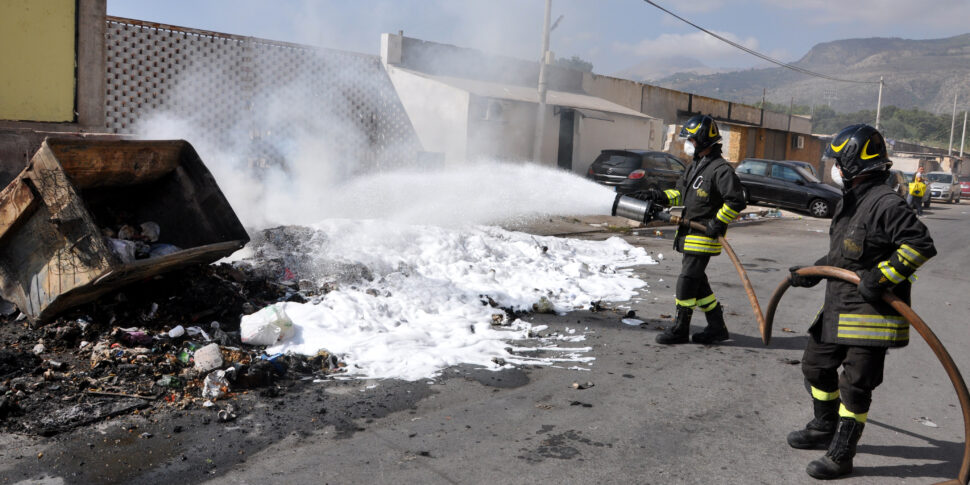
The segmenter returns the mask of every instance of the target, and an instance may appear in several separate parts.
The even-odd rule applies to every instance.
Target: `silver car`
[[[952,203],[959,203],[961,194],[961,187],[958,180],[952,173],[946,172],[930,172],[926,177],[926,181],[929,195],[931,200]]]

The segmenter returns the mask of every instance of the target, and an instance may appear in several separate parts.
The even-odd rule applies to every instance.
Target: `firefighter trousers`
[[[682,269],[677,281],[675,296],[677,305],[689,307],[700,306],[702,311],[708,311],[717,305],[705,271],[711,256],[685,253],[683,256]]]
[[[887,348],[866,346],[853,346],[821,342],[819,332],[812,331],[802,359],[802,369],[806,382],[816,389],[828,393],[838,391],[844,407],[854,414],[866,414],[870,407],[872,391],[883,381],[884,364]],[[842,369],[841,375],[838,370],[841,365]]]

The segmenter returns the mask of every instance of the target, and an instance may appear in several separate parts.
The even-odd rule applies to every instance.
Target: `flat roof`
[[[537,88],[510,84],[504,84],[447,76],[437,76],[395,66],[394,68],[444,84],[470,93],[482,97],[502,99],[539,104],[539,99]],[[599,97],[586,94],[551,90],[547,90],[546,104],[564,107],[597,111],[647,119],[657,119],[645,114]]]

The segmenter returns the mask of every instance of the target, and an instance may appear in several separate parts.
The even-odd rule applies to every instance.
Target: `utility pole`
[[[544,134],[546,105],[547,83],[547,64],[549,60],[549,45],[551,13],[551,4],[552,0],[546,0],[545,7],[543,37],[538,84],[538,94],[539,98],[532,157],[534,161],[541,162],[541,151]]]
[[[881,109],[881,104],[882,94],[884,83],[882,75],[880,78],[878,95],[877,104],[875,127],[878,131],[879,127]]]
[[[963,156],[964,150],[964,142],[966,137],[967,115],[967,111],[965,111],[963,129],[960,146],[960,151],[959,155],[962,159]]]
[[[955,93],[953,110],[952,114],[951,129],[950,140],[949,144],[948,155],[952,155],[953,143],[954,134],[955,128],[955,118],[958,94]]]

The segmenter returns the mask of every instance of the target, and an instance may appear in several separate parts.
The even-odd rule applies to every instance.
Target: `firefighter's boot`
[[[799,449],[826,449],[831,442],[836,430],[839,419],[838,409],[841,401],[837,398],[826,401],[813,399],[814,417],[802,430],[793,431],[787,435],[787,442],[791,447]]]
[[[674,325],[656,336],[656,342],[662,344],[670,345],[671,344],[680,344],[689,342],[689,330],[691,317],[693,312],[692,308],[684,306],[677,306],[677,311]]]
[[[730,338],[729,334],[724,321],[722,306],[718,303],[714,308],[706,312],[705,315],[707,321],[707,325],[705,329],[692,335],[692,342],[699,344],[712,344],[727,340]]]
[[[852,460],[856,453],[856,447],[864,427],[864,423],[858,421],[851,417],[841,417],[838,422],[837,430],[826,454],[820,458],[809,463],[806,470],[809,475],[817,479],[835,479],[851,473],[853,466]]]

